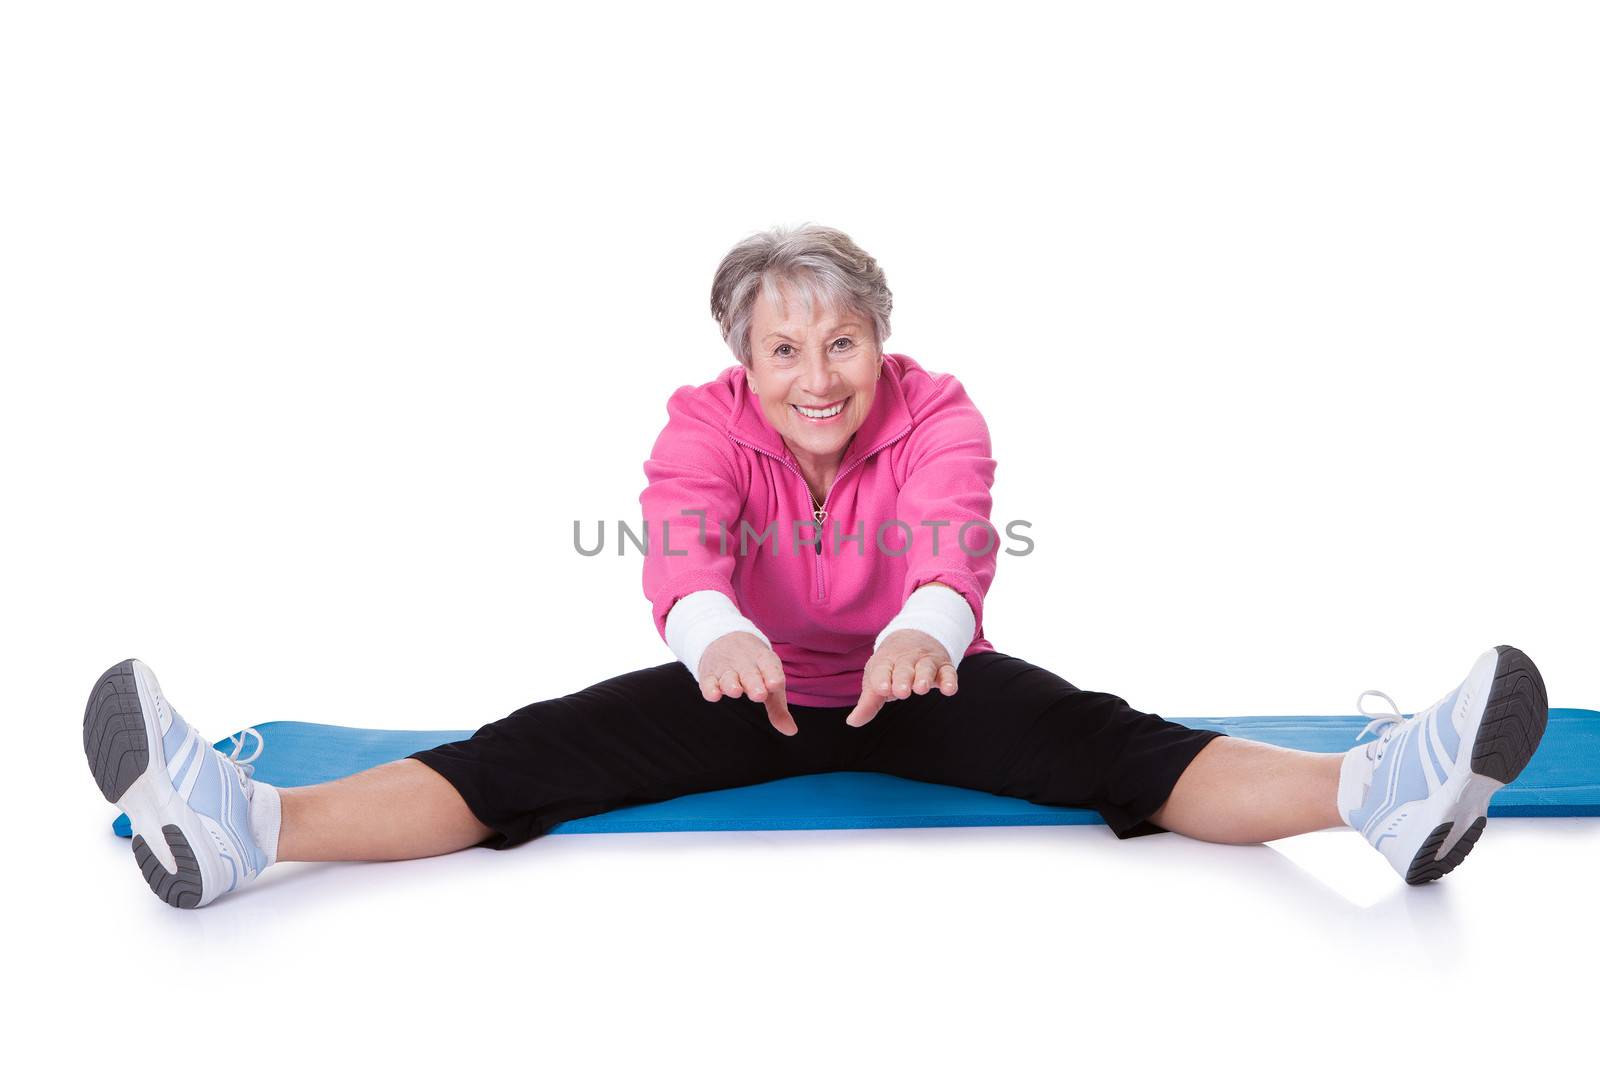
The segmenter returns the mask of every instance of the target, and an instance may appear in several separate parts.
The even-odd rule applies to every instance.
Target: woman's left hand
[[[943,646],[933,637],[919,630],[901,629],[889,635],[869,660],[864,670],[862,696],[845,721],[849,726],[861,726],[871,721],[888,700],[907,698],[913,693],[926,694],[936,685],[941,693],[949,697],[957,692],[957,672]]]

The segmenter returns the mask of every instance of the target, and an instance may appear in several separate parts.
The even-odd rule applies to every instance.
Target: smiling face
[[[746,372],[748,385],[758,398],[765,420],[782,436],[809,477],[830,480],[850,440],[871,411],[882,359],[869,318],[849,307],[830,307],[815,299],[808,317],[803,303],[784,285],[782,306],[758,294],[749,332],[753,358]]]

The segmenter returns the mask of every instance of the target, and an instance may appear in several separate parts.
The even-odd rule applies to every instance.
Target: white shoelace
[[[1370,731],[1374,731],[1377,739],[1373,744],[1381,748],[1389,739],[1394,727],[1404,724],[1408,719],[1400,712],[1397,704],[1384,692],[1377,690],[1366,690],[1358,697],[1356,703],[1358,711],[1370,719],[1357,736],[1358,741]],[[1365,709],[1362,702],[1367,696],[1377,696],[1388,702],[1393,711],[1385,712],[1373,712]],[[1373,750],[1372,745],[1369,745],[1369,755]]]
[[[228,738],[234,742],[234,749],[226,758],[236,766],[242,774],[241,785],[245,779],[253,776],[254,768],[253,763],[261,754],[264,749],[264,738],[254,727],[247,727]],[[244,751],[249,737],[254,737],[256,744],[255,750],[246,758],[241,758],[240,754]]]

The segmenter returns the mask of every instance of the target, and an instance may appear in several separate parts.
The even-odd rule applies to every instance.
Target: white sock
[[[1367,745],[1361,745],[1347,751],[1341,765],[1337,793],[1337,805],[1340,818],[1356,829],[1349,819],[1349,813],[1360,807],[1364,801],[1376,766],[1367,753]]]
[[[261,782],[254,782],[249,809],[250,828],[258,847],[265,853],[267,866],[276,862],[281,825],[281,799],[276,788]]]

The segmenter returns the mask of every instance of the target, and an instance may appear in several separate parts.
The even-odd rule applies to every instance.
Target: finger
[[[787,736],[793,736],[798,733],[798,726],[788,708],[784,691],[780,688],[771,693],[766,702],[769,720],[776,730]]]
[[[745,691],[751,699],[757,702],[765,702],[768,696],[767,687],[763,676],[757,667],[751,665],[740,672],[740,680]]]
[[[903,659],[895,664],[893,671],[893,693],[896,700],[910,695],[913,671],[913,663],[908,659]]]
[[[782,665],[775,655],[762,663],[760,667],[764,682],[768,688],[769,692],[775,689],[784,689],[785,681]]]
[[[892,662],[886,658],[876,658],[869,663],[864,673],[864,690],[877,694],[886,698],[890,696],[892,691]]]
[[[722,695],[719,684],[716,677],[707,677],[700,680],[700,688],[706,700],[714,702],[719,700]]]
[[[919,695],[926,694],[933,687],[936,668],[934,660],[931,656],[924,656],[917,660],[913,674],[912,691]]]
[[[736,698],[743,695],[742,687],[739,680],[738,672],[733,667],[729,667],[720,673],[718,677],[719,686],[726,695]]]
[[[856,706],[846,718],[846,724],[855,727],[863,726],[873,720],[884,705],[886,701],[883,695],[865,688]]]
[[[956,669],[952,664],[946,663],[939,668],[938,674],[940,691],[943,695],[952,696],[957,692],[958,686]]]

